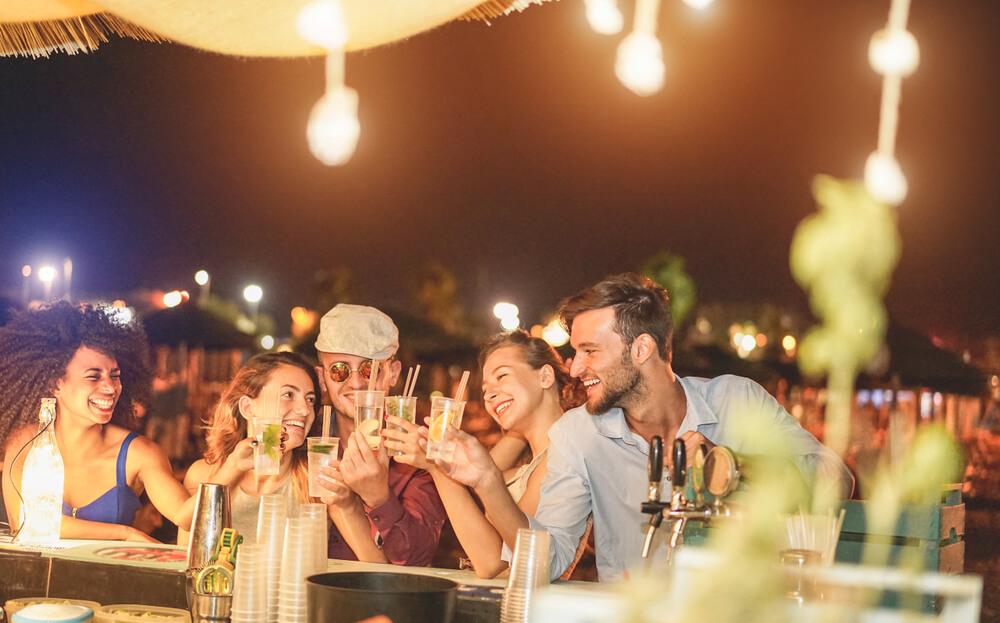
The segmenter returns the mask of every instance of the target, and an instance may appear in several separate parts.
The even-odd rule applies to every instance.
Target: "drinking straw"
[[[408,396],[408,393],[413,372],[413,368],[410,366],[404,385],[403,392],[402,394],[404,398]]]
[[[467,369],[463,374],[455,396],[455,400],[461,401],[470,373]]]
[[[409,391],[404,395],[408,398],[412,396],[416,386],[417,378],[419,374],[420,370],[420,365],[418,364],[415,369],[413,374],[412,382],[409,387]]]
[[[374,391],[375,385],[377,379],[381,364],[381,360],[373,360],[371,375],[370,375],[368,387],[368,391]]]
[[[842,525],[845,517],[846,512],[846,508],[841,508],[839,516],[836,523],[836,527],[834,532],[831,546],[835,555],[836,545],[839,539],[839,535],[841,532]],[[833,555],[831,555],[830,559],[833,560]]]
[[[331,405],[323,405],[322,410],[323,418],[323,422],[321,434],[322,436],[327,437],[331,436],[331,412],[332,408]]]

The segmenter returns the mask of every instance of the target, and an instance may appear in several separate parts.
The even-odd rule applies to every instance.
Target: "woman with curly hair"
[[[112,308],[96,308],[59,302],[43,308],[23,311],[0,331],[0,435],[4,441],[3,496],[13,530],[18,528],[21,515],[21,475],[28,448],[37,431],[38,413],[42,398],[55,398],[57,406],[54,432],[64,464],[63,518],[60,533],[62,538],[155,541],[131,525],[140,506],[139,497],[145,489],[154,506],[167,518],[180,526],[190,526],[194,501],[173,474],[169,462],[156,444],[132,431],[135,403],[146,401],[152,382],[145,334],[137,324],[121,321]]]
[[[251,357],[237,372],[225,390],[207,422],[207,452],[189,468],[184,483],[190,492],[196,491],[200,484],[210,482],[230,486],[232,526],[248,540],[255,539],[261,495],[277,493],[287,495],[291,504],[309,503],[307,450],[305,440],[316,419],[319,406],[320,387],[315,368],[298,354],[286,352],[272,352]],[[282,422],[280,467],[277,475],[260,476],[253,471],[253,448],[256,443],[255,438],[248,438],[248,420],[256,415],[264,415],[276,408]],[[188,534],[181,530],[178,541],[181,545],[187,542]]]
[[[543,340],[519,330],[497,335],[481,349],[479,359],[483,376],[483,394],[486,410],[509,436],[513,435],[527,440],[532,459],[526,464],[508,469],[499,468],[500,459],[495,455],[488,454],[475,438],[465,433],[459,433],[455,462],[468,461],[470,455],[503,472],[509,495],[525,513],[533,514],[537,507],[541,483],[545,475],[549,428],[562,416],[564,410],[579,405],[583,400],[578,382],[569,375],[567,368],[553,348]],[[440,461],[433,465],[426,460],[427,427],[418,427],[393,416],[387,422],[407,429],[408,433],[399,433],[388,427],[383,431],[387,448],[401,450],[405,454],[396,459],[429,470],[457,535],[478,577],[495,577],[508,567],[501,557],[503,543],[499,532],[478,506],[467,486],[448,476]],[[586,539],[585,535],[576,559],[582,554]]]

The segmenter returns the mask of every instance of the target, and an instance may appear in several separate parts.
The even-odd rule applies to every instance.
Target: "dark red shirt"
[[[429,566],[435,553],[446,514],[430,474],[423,470],[393,461],[389,465],[388,480],[391,494],[387,502],[373,509],[364,504],[364,509],[368,517],[372,536],[381,547],[386,557],[392,564],[410,566]],[[357,560],[356,555],[340,534],[335,525],[331,524],[329,536],[328,558]]]

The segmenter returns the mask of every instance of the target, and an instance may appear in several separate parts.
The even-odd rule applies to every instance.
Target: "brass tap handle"
[[[703,508],[705,505],[704,495],[705,487],[703,468],[707,450],[705,444],[699,444],[695,453],[695,458],[691,467],[689,476],[691,480],[692,489],[695,495],[695,508]]]

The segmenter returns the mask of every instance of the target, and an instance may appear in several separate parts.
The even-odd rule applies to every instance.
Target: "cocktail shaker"
[[[220,539],[223,529],[231,527],[231,516],[229,492],[228,487],[220,484],[205,483],[200,485],[196,500],[188,545],[187,558],[188,569],[201,569],[208,565],[211,557]]]

